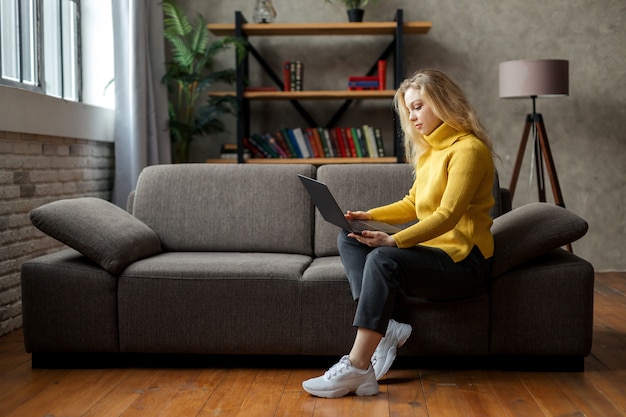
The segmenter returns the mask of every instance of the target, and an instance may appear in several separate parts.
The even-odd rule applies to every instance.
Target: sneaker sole
[[[305,391],[312,395],[319,397],[326,398],[338,398],[343,397],[347,395],[353,391],[346,388],[339,389],[331,391],[319,391],[303,387]],[[377,383],[368,383],[360,386],[354,391],[356,395],[361,396],[370,396],[378,394],[379,388]]]

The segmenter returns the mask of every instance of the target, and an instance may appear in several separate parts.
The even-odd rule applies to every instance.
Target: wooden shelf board
[[[313,91],[249,91],[244,93],[245,98],[251,100],[313,100],[334,99],[338,100],[353,99],[357,100],[364,99],[385,99],[394,98],[395,90],[315,90]],[[209,96],[217,96],[236,95],[235,91],[222,91],[218,92],[210,92]]]
[[[393,35],[397,26],[395,22],[326,22],[324,23],[277,23],[265,24],[247,23],[242,25],[242,29],[247,36],[290,36],[333,35]],[[405,22],[403,26],[403,34],[424,34],[428,33],[432,26],[432,22],[422,21],[416,21],[412,22]],[[235,35],[235,24],[212,23],[207,25],[208,29],[216,36],[231,36]]]
[[[262,164],[310,164],[315,165],[338,164],[351,164],[374,163],[397,163],[397,157],[363,158],[337,158],[250,158],[245,160],[245,163]],[[236,159],[224,158],[222,159],[207,159],[205,163],[237,163]]]

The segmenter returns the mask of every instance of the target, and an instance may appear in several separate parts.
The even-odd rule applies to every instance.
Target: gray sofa
[[[342,208],[365,209],[401,198],[412,183],[410,166],[402,164],[325,165],[184,164],[146,167],[125,211],[103,200],[84,198],[57,201],[32,210],[31,222],[42,231],[68,245],[67,249],[27,261],[22,268],[23,331],[26,350],[32,353],[33,367],[52,366],[60,357],[135,357],[139,354],[280,355],[338,356],[347,353],[355,336],[352,321],[355,308],[336,247],[337,228],[321,219],[296,174],[316,177],[330,186]],[[588,223],[568,210],[548,203],[533,203],[510,211],[507,195],[496,182],[493,232],[496,243],[492,275],[488,288],[471,298],[436,303],[405,293],[397,300],[397,317],[413,325],[413,335],[398,353],[407,358],[500,358],[561,359],[578,370],[591,350],[594,270],[589,263],[560,247],[585,235]]]

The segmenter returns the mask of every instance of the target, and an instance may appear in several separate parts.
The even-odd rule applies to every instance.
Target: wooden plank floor
[[[219,368],[185,369],[164,368],[160,369],[137,368],[94,370],[31,369],[30,355],[24,352],[21,330],[0,338],[0,416],[32,417],[89,416],[152,416],[203,417],[226,416],[342,416],[412,416],[416,417],[487,416],[626,416],[626,272],[596,274],[593,354],[585,358],[585,373],[511,371],[482,369],[392,369],[382,382],[380,395],[372,397],[349,396],[341,399],[318,399],[310,396],[301,389],[302,380],[319,375],[324,369]]]

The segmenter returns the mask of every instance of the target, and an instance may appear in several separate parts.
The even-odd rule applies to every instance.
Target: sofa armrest
[[[120,273],[131,263],[137,260],[151,256],[161,252],[161,246],[159,238],[152,229],[129,213],[106,200],[88,197],[65,199],[46,204],[35,209],[30,212],[31,221],[38,229],[81,253],[110,273],[116,275]]]

